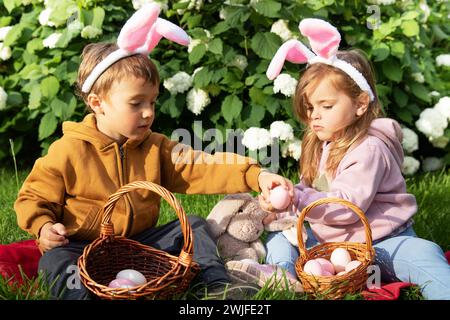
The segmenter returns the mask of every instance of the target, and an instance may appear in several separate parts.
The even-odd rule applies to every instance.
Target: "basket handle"
[[[187,219],[186,213],[173,194],[165,188],[159,185],[149,181],[134,181],[123,186],[109,197],[103,208],[100,237],[114,237],[114,227],[111,221],[112,212],[117,202],[121,197],[130,192],[137,189],[146,189],[155,192],[168,202],[175,211],[180,221],[181,228],[183,235],[184,243],[178,259],[179,263],[185,266],[189,266],[191,264],[193,256],[193,236],[191,227]]]
[[[365,228],[366,246],[367,247],[366,254],[366,259],[372,259],[371,255],[372,251],[372,235],[370,226],[368,221],[363,211],[357,206],[351,202],[340,198],[323,198],[315,201],[311,203],[302,210],[299,218],[297,224],[297,234],[299,251],[302,259],[307,260],[306,252],[306,248],[303,239],[302,231],[303,223],[305,216],[314,208],[320,205],[330,203],[338,203],[343,205],[347,207],[357,214],[362,221]]]

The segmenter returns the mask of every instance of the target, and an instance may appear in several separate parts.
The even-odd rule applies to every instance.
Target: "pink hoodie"
[[[401,166],[403,161],[402,132],[398,123],[394,120],[386,118],[380,118],[372,121],[367,137],[362,142],[347,153],[339,164],[335,178],[329,182],[329,192],[321,192],[307,186],[301,181],[295,188],[295,203],[299,211],[317,199],[328,197],[338,197],[349,201],[355,204],[365,212],[371,227],[373,241],[382,238],[404,226],[417,211],[416,199],[413,195],[406,192],[406,184],[401,172]],[[365,242],[364,226],[358,216],[349,209],[339,204],[328,204],[319,206],[310,211],[304,219],[309,222],[314,235],[321,242],[338,242],[342,241]],[[324,144],[322,156],[320,162],[320,170],[323,171],[328,155],[328,146]]]

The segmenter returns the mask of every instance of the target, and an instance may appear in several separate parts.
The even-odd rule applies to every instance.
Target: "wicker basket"
[[[303,286],[305,292],[317,298],[324,299],[338,299],[348,294],[357,292],[365,286],[368,277],[367,268],[372,263],[375,254],[372,245],[372,238],[370,226],[362,210],[352,203],[348,201],[338,198],[323,198],[312,203],[303,209],[298,220],[297,230],[301,230],[305,216],[314,208],[320,205],[330,203],[336,203],[341,204],[347,207],[357,214],[362,221],[365,228],[366,243],[348,242],[331,242],[320,244],[307,251],[303,240],[302,232],[297,232],[298,236],[298,242],[300,255],[296,262],[295,268],[298,276]],[[341,275],[327,276],[316,276],[308,274],[303,271],[303,267],[308,260],[312,259],[321,258],[330,259],[332,251],[337,248],[345,248],[350,254],[352,260],[358,260],[362,263],[356,268],[347,273]]]
[[[111,195],[102,210],[102,219],[100,236],[87,246],[78,261],[80,276],[82,282],[88,289],[101,298],[108,299],[136,299],[140,298],[163,299],[171,297],[186,290],[192,279],[199,271],[199,265],[193,261],[193,235],[184,210],[178,202],[174,195],[164,188],[154,183],[143,181],[138,181],[127,184]],[[111,222],[111,215],[117,201],[123,196],[129,192],[140,188],[149,190],[158,194],[168,202],[175,210],[179,219],[184,238],[184,244],[178,257],[127,238],[114,235],[114,228]],[[115,278],[117,273],[124,269],[133,269],[142,273],[146,277],[147,283],[131,288],[109,288],[107,284]]]

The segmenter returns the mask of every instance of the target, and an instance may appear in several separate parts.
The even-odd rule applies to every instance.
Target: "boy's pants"
[[[51,287],[51,293],[54,299],[69,299],[73,300],[92,299],[92,295],[79,279],[77,263],[79,257],[82,255],[84,247],[90,243],[85,241],[70,241],[68,245],[54,248],[46,252],[39,261],[39,270],[45,271],[46,277],[46,281]],[[198,276],[194,279],[192,284],[201,283],[207,286],[214,283],[231,283],[224,266],[217,254],[216,244],[209,232],[208,226],[205,220],[201,217],[190,215],[188,219],[191,226],[194,238],[194,259],[200,266],[201,271]],[[164,225],[149,229],[129,238],[139,242],[167,252],[174,255],[178,255],[183,245],[183,235],[181,229],[179,220],[175,220]]]

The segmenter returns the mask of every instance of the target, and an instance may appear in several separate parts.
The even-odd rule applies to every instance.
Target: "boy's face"
[[[129,77],[120,81],[114,82],[108,93],[104,98],[100,98],[99,105],[96,107],[91,106],[96,114],[98,129],[103,133],[109,136],[120,144],[124,143],[128,139],[137,140],[143,137],[150,128],[153,122],[155,114],[155,105],[159,90],[158,86],[153,85],[143,79],[133,77]]]
[[[348,95],[343,92],[337,90],[330,79],[325,79],[318,84],[318,86],[307,96],[310,104],[307,108],[307,113],[309,120],[309,127],[318,137],[322,141],[332,141],[338,138],[338,134],[345,128],[354,122],[356,118],[364,113],[367,107],[360,107],[356,105]]]

